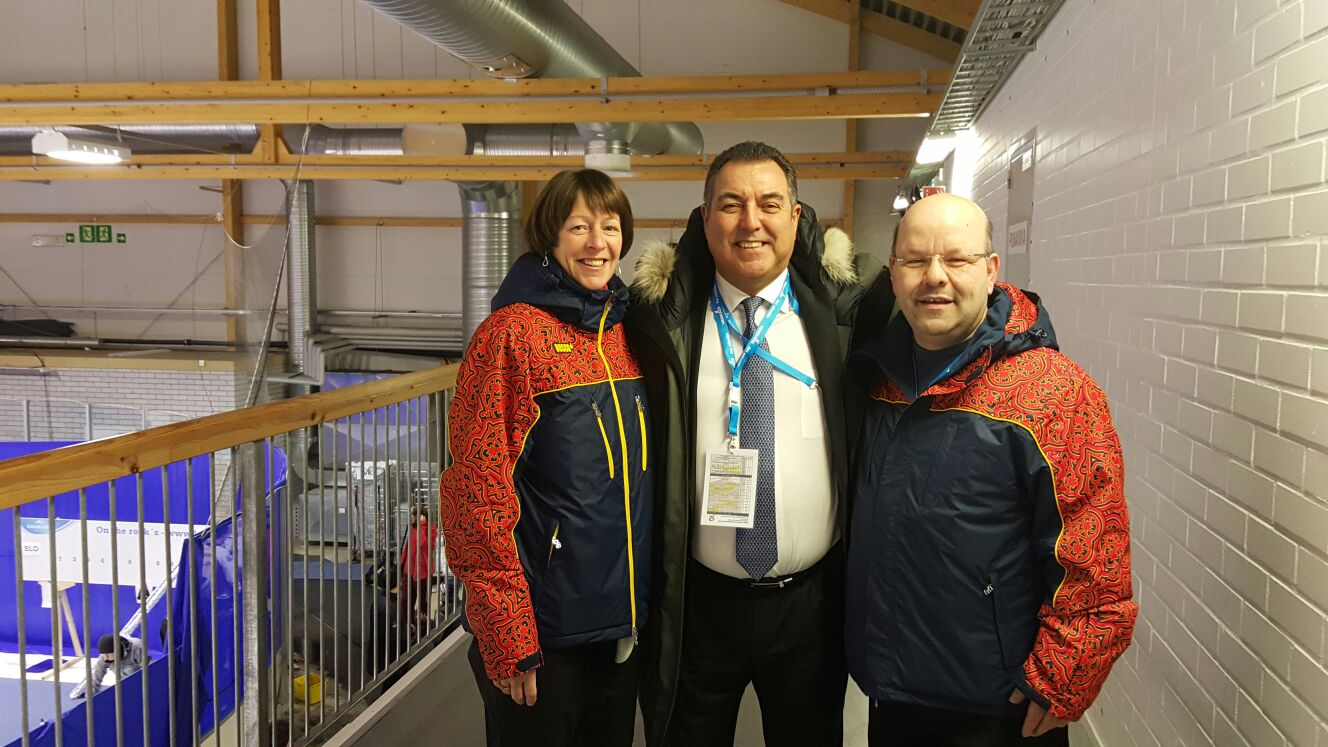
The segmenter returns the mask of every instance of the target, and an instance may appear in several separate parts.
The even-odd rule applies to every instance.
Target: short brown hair
[[[527,250],[539,256],[549,256],[558,243],[560,233],[579,196],[584,199],[588,208],[594,212],[616,215],[621,223],[622,235],[621,257],[626,255],[633,242],[633,218],[629,200],[619,186],[606,173],[591,169],[560,171],[544,187],[526,212],[524,226]]]

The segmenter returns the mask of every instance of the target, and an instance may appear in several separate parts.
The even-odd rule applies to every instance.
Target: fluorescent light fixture
[[[916,155],[917,164],[930,164],[942,162],[955,149],[955,138],[951,136],[929,136],[925,138]]]
[[[55,130],[42,130],[32,137],[32,149],[34,154],[45,155],[56,159],[85,164],[95,164],[100,165],[120,163],[130,157],[131,151],[128,147],[71,136]]]

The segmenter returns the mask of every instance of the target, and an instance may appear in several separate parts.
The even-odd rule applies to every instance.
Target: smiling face
[[[891,283],[901,311],[911,326],[917,344],[927,350],[940,350],[965,341],[975,333],[986,315],[987,297],[993,290],[999,267],[999,256],[992,254],[968,264],[958,258],[987,252],[987,219],[978,206],[965,199],[947,194],[938,194],[919,201],[908,210],[901,221],[892,254]],[[929,258],[922,268],[910,269],[901,264],[900,260]]]
[[[729,161],[715,176],[711,201],[703,207],[705,232],[717,272],[729,282],[749,295],[754,295],[771,282],[787,267],[793,251],[801,207],[791,198],[788,180],[775,161]]]
[[[615,214],[598,212],[589,208],[583,196],[578,196],[558,235],[558,240],[551,253],[552,259],[558,263],[576,283],[587,289],[596,290],[604,288],[617,270],[621,254],[623,241],[621,219]]]

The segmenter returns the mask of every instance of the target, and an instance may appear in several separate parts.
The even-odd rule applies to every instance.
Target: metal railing
[[[446,462],[446,415],[457,368],[448,366],[0,461],[0,685],[8,727],[0,726],[0,745],[316,745],[359,712],[453,626],[460,616],[461,588],[445,567],[437,521],[437,477]],[[104,635],[112,651],[102,658],[97,648]]]

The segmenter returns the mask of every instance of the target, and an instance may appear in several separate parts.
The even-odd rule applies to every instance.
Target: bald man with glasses
[[[890,259],[890,280],[900,311],[876,338],[862,345],[849,360],[864,420],[855,447],[846,604],[846,650],[850,673],[870,699],[869,742],[872,747],[915,745],[1067,745],[1066,724],[1081,717],[1130,641],[1138,606],[1131,598],[1128,518],[1123,493],[1123,463],[1106,396],[1089,375],[1058,351],[1051,323],[1037,296],[997,281],[1001,258],[992,252],[990,222],[976,203],[943,193],[917,202],[902,218]]]

